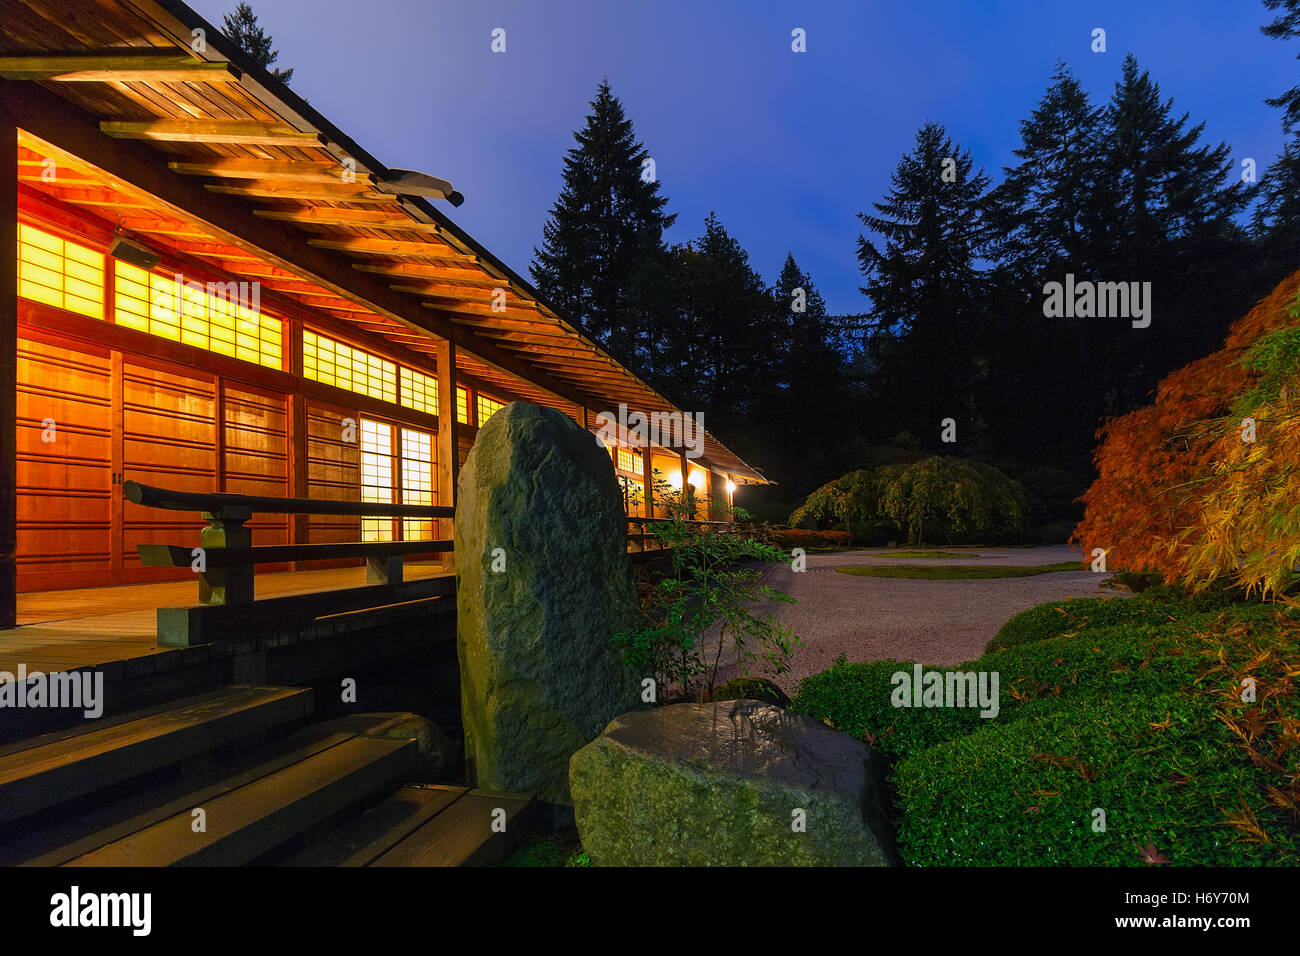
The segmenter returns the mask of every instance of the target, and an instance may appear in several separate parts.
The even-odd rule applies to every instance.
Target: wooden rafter
[[[112,191],[101,188],[73,188],[59,190],[57,195],[60,200],[77,205],[114,207],[120,209],[155,209],[153,205],[118,194]]]
[[[95,53],[70,55],[16,56],[0,56],[0,79],[70,82],[177,82],[196,81],[210,83],[238,82],[241,73],[227,62],[206,62],[170,50],[151,53]]]
[[[421,283],[406,282],[389,285],[395,290],[453,302],[476,303],[490,305],[496,301],[495,293],[482,291],[477,288],[466,288],[440,283]],[[513,309],[530,309],[531,303],[521,302],[512,290],[508,290],[513,301],[508,304]],[[507,290],[507,286],[500,286],[496,288]]]
[[[382,264],[354,263],[352,267],[359,271],[394,277],[426,278],[433,280],[441,280],[460,285],[484,287],[505,286],[503,281],[484,274],[476,270],[448,268],[412,263],[386,263]]]
[[[373,184],[374,178],[367,173],[350,173],[336,162],[268,160],[239,157],[222,157],[205,160],[171,160],[167,166],[174,172],[184,175],[194,175],[220,178],[366,186]],[[346,173],[351,179],[344,178]]]
[[[532,318],[513,316],[506,314],[495,314],[490,317],[457,312],[453,317],[454,322],[475,328],[523,331],[577,340],[582,338],[579,334],[543,318]]]
[[[393,255],[416,256],[456,262],[476,263],[478,257],[455,252],[444,246],[425,242],[354,237],[345,237],[336,239],[309,239],[309,244],[316,247],[362,255]]]
[[[345,226],[391,230],[401,230],[438,235],[442,234],[441,228],[435,224],[419,222],[405,215],[392,213],[385,210],[354,209],[334,207],[310,207],[303,209],[254,209],[253,213],[260,218],[290,222],[298,225],[313,227],[317,226],[330,227]]]
[[[299,182],[258,180],[242,185],[206,184],[205,189],[216,194],[248,198],[318,201],[336,201],[398,205],[399,197],[376,192],[362,184],[329,183],[306,184]]]
[[[147,140],[164,142],[213,143],[233,145],[284,146],[307,147],[324,146],[328,140],[318,132],[301,131],[281,123],[239,120],[153,119],[149,120],[105,120],[100,123],[101,131],[114,138]]]

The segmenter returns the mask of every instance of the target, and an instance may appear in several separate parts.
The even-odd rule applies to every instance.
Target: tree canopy
[[[223,17],[222,33],[234,42],[257,63],[266,68],[274,78],[288,85],[294,72],[293,68],[277,68],[273,66],[280,54],[273,46],[273,39],[264,31],[250,5],[244,0],[240,0],[233,13],[226,13]]]

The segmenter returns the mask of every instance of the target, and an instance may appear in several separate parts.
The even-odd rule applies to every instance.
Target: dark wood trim
[[[226,469],[225,464],[226,441],[225,430],[226,418],[225,381],[219,373],[213,377],[214,393],[214,479],[212,491],[217,492],[225,492]]]
[[[113,485],[110,490],[110,571],[112,584],[123,583],[125,566],[124,499],[120,492],[120,485],[124,469],[124,434],[125,430],[123,400],[124,374],[124,355],[120,350],[113,350],[110,354],[111,448],[111,467]]]
[[[440,418],[444,426],[438,429],[436,437],[436,465],[438,476],[437,502],[441,505],[454,507],[456,503],[456,489],[459,472],[459,437],[460,425],[457,412],[457,384],[456,347],[454,343],[444,339],[438,343],[437,370]],[[448,538],[453,536],[452,522],[440,520],[438,524],[440,538]],[[444,565],[448,571],[454,570],[454,555],[449,553],[443,556]]]
[[[18,199],[17,180],[17,130],[6,98],[0,95],[0,628],[14,627],[16,623],[16,529],[17,507],[16,478],[17,450],[17,353],[18,307],[16,262],[18,257],[17,238]]]

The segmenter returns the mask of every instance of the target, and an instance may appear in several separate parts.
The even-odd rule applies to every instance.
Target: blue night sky
[[[752,264],[770,283],[790,250],[837,313],[864,310],[855,252],[861,227],[855,215],[883,196],[891,172],[924,120],[937,120],[998,180],[1018,141],[1018,123],[1040,99],[1058,58],[1070,64],[1096,103],[1109,98],[1125,53],[1133,51],[1178,112],[1206,123],[1204,141],[1229,143],[1236,161],[1253,156],[1261,173],[1281,149],[1280,113],[1261,102],[1296,83],[1296,45],[1268,39],[1258,29],[1272,17],[1259,0],[933,0],[926,2],[617,2],[469,0],[313,0],[253,0],[253,7],[281,53],[277,66],[293,66],[293,89],[382,162],[449,178],[467,199],[461,208],[439,207],[524,277],[561,182],[561,163],[601,78],[607,76],[653,158],[677,223],[666,237],[676,243],[698,236],[710,209],[750,253]],[[201,14],[216,25],[235,0],[190,0]],[[507,53],[490,52],[491,29],[507,29]],[[807,53],[792,53],[790,33],[797,26],[807,33]],[[1093,28],[1107,30],[1108,53],[1090,52]]]

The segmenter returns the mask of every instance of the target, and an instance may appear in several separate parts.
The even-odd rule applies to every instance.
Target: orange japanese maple
[[[1072,537],[1089,557],[1094,548],[1106,549],[1108,567],[1160,572],[1168,582],[1202,583],[1222,573],[1249,565],[1253,556],[1281,553],[1265,539],[1279,528],[1278,516],[1267,511],[1276,504],[1277,470],[1295,471],[1299,429],[1273,428],[1271,445],[1262,431],[1258,445],[1244,445],[1230,412],[1234,403],[1258,378],[1240,364],[1244,355],[1260,337],[1298,322],[1293,313],[1300,284],[1300,271],[1283,281],[1230,329],[1224,348],[1169,375],[1159,384],[1153,404],[1107,422],[1099,431],[1095,461],[1099,476],[1082,498],[1087,510]],[[1265,457],[1264,468],[1249,468],[1254,463]],[[1267,410],[1261,410],[1261,425],[1269,419]]]

